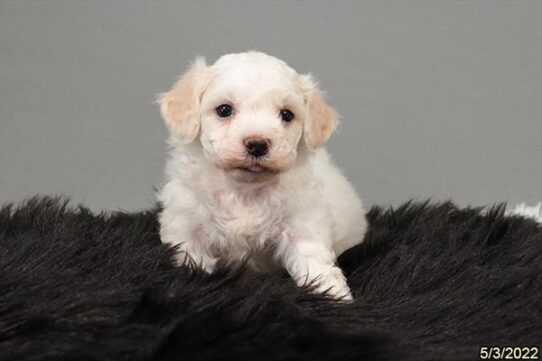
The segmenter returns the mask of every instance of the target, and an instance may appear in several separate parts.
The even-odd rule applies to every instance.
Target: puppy
[[[178,262],[191,262],[212,273],[218,261],[233,262],[245,260],[256,270],[266,271],[278,266],[284,267],[299,286],[313,283],[315,292],[326,292],[333,297],[349,300],[352,296],[343,274],[336,264],[336,257],[347,249],[361,242],[365,233],[366,223],[361,201],[352,186],[333,164],[323,146],[337,125],[338,117],[310,75],[300,75],[281,60],[263,53],[251,52],[224,55],[209,67],[201,57],[191,67],[170,90],[159,97],[161,113],[169,129],[171,152],[166,168],[167,182],[158,195],[163,210],[159,217],[162,242],[178,246]]]

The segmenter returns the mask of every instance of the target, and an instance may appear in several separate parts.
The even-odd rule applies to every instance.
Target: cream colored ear
[[[303,75],[301,78],[301,86],[306,98],[308,112],[304,127],[304,139],[309,149],[314,150],[322,146],[329,138],[337,126],[339,117],[335,110],[327,104],[324,95],[310,75]]]
[[[177,81],[169,91],[160,95],[158,99],[160,106],[162,115],[171,133],[179,137],[182,142],[186,143],[190,143],[197,137],[200,127],[200,120],[199,109],[202,96],[209,79],[209,71],[204,58],[197,58],[194,62],[189,70]]]

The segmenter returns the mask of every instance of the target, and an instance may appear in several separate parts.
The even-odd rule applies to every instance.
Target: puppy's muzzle
[[[257,158],[265,155],[269,152],[270,140],[266,138],[247,138],[244,140],[244,144],[248,153],[252,156]]]

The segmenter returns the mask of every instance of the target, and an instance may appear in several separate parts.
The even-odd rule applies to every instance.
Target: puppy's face
[[[206,157],[216,166],[237,180],[246,182],[263,181],[289,169],[295,164],[299,147],[304,145],[313,150],[321,146],[328,138],[338,121],[335,112],[327,104],[310,76],[298,74],[281,60],[262,53],[249,52],[223,56],[213,65],[209,67],[201,60],[196,62],[190,71],[183,76],[170,91],[162,95],[160,100],[162,113],[173,135],[185,143],[199,139]]]

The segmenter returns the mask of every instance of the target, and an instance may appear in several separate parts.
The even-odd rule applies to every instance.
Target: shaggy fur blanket
[[[0,210],[0,360],[399,360],[477,360],[482,346],[542,346],[542,227],[534,221],[518,216],[504,216],[502,205],[488,209],[459,209],[452,204],[408,203],[395,209],[372,208],[367,216],[370,226],[364,243],[349,250],[339,259],[356,300],[351,304],[340,304],[297,287],[284,271],[262,276],[243,269],[225,270],[211,276],[172,265],[173,250],[161,243],[157,231],[156,210],[137,213],[95,214],[84,208],[67,206],[65,199],[35,198],[18,207],[7,205]]]

